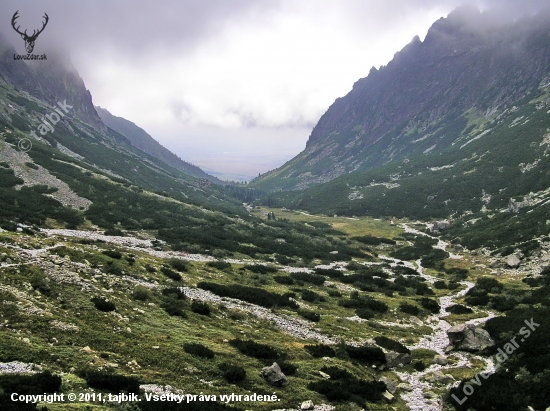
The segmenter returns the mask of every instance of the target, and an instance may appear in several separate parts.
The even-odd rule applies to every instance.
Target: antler
[[[12,26],[16,32],[25,37],[31,39],[35,39],[45,28],[49,20],[49,16],[45,12],[44,15],[45,20],[43,23],[43,27],[39,30],[34,30],[32,35],[28,37],[27,30],[24,32],[19,31],[20,26],[15,27],[16,21],[19,17],[18,15],[18,11],[16,11],[12,18]]]
[[[48,14],[44,13],[45,23],[44,21],[43,26],[37,33],[36,30],[33,31],[33,35],[30,37],[34,38],[38,37],[39,34],[43,31],[47,24],[49,20]]]
[[[11,22],[12,26],[17,33],[23,36],[26,36],[26,29],[24,33],[23,34],[20,30],[19,32],[19,25],[17,28],[15,27],[16,21],[19,16],[18,15],[18,11],[15,11],[17,12],[13,15],[12,20]]]

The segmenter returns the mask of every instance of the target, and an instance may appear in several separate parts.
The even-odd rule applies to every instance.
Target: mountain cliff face
[[[189,175],[199,178],[204,178],[216,183],[221,183],[221,181],[214,177],[209,175],[198,167],[184,161],[164,147],[146,132],[134,123],[123,118],[112,115],[109,111],[100,107],[94,107],[104,124],[127,138],[133,146],[144,152],[149,154],[171,166]]]
[[[17,53],[13,47],[0,32],[0,78],[8,84],[37,98],[53,106],[59,102],[65,101],[72,106],[71,112],[99,132],[106,132],[107,128],[96,113],[92,101],[92,97],[78,73],[68,58],[60,53],[48,52],[48,61],[34,61],[27,63],[20,60],[14,60],[13,55]]]
[[[27,95],[23,96],[42,102],[44,106],[40,113],[45,114],[59,102],[66,102],[70,107],[70,115],[90,127],[94,131],[108,138],[109,144],[120,145],[118,149],[125,150],[132,146],[153,157],[168,166],[196,178],[207,179],[216,183],[222,183],[217,179],[207,174],[199,168],[182,160],[162,146],[143,130],[134,124],[124,119],[113,116],[106,110],[94,107],[91,94],[68,57],[60,53],[53,51],[47,52],[48,60],[26,62],[19,60],[14,60],[13,55],[17,53],[13,47],[0,32],[0,80],[16,91],[11,96],[20,92]],[[9,113],[3,113],[4,122],[11,122]],[[86,157],[86,153],[82,151],[81,156]],[[64,127],[62,121],[58,127]],[[101,118],[98,112],[102,114]]]
[[[104,124],[93,106],[92,97],[75,69],[63,56],[48,52],[48,61],[25,62],[13,59],[14,48],[0,36],[0,227],[14,228],[16,223],[43,226],[85,227],[91,223],[103,229],[131,230],[166,226],[165,204],[178,204],[176,215],[183,213],[191,205],[235,214],[247,214],[233,194],[228,194],[223,187],[205,179],[207,175],[194,166],[174,167],[160,156],[151,155],[135,146],[133,141]],[[152,224],[156,213],[161,224]]]
[[[445,149],[471,125],[473,116],[488,119],[496,113],[512,106],[540,84],[550,73],[550,16],[548,12],[511,23],[502,23],[472,7],[462,7],[433,24],[423,42],[417,37],[394,57],[388,65],[379,69],[372,68],[368,76],[356,82],[348,95],[335,101],[321,118],[311,134],[304,151],[283,166],[260,177],[255,183],[258,187],[276,189],[301,189],[331,180],[341,175],[419,156],[438,153]]]
[[[395,217],[427,220],[446,219],[448,238],[471,248],[483,247],[496,248],[545,241],[550,232],[550,56],[550,14],[544,13],[505,25],[469,8],[462,8],[434,24],[423,43],[416,39],[395,56],[388,66],[371,72],[367,78],[359,80],[348,95],[336,101],[322,117],[312,133],[305,150],[284,166],[257,179],[252,185],[277,191],[261,201],[268,205],[300,209],[328,215]]]

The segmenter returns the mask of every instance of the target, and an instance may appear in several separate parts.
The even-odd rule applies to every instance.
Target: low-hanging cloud
[[[11,15],[19,9],[22,27],[40,27],[44,11],[51,17],[48,27],[41,35],[36,47],[54,47],[66,50],[93,95],[95,103],[138,124],[182,157],[206,155],[221,144],[237,152],[261,153],[273,149],[283,158],[289,158],[303,147],[311,129],[335,98],[345,95],[356,80],[367,75],[371,67],[385,64],[418,33],[422,39],[431,24],[464,2],[460,0],[272,0],[268,2],[253,0],[123,0],[65,1],[3,0],[0,4],[0,28],[19,50],[22,46],[20,36],[10,28]],[[477,0],[470,2],[483,10],[492,10],[499,19],[512,19],[550,6],[550,0]],[[246,172],[256,175],[257,168]],[[224,167],[220,156],[220,168]]]

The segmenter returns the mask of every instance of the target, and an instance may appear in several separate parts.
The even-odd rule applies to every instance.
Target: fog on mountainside
[[[313,129],[305,150],[285,165],[248,183],[224,184],[167,150],[136,124],[93,105],[91,93],[66,54],[48,54],[48,60],[25,62],[5,37],[0,37],[0,405],[1,411],[239,411],[308,410],[447,411],[549,411],[550,386],[550,13],[543,12],[512,20],[514,7],[494,15],[467,5],[434,22],[423,42],[417,36],[384,67],[375,68],[332,104]],[[251,11],[245,0],[230,10],[225,3],[215,15]],[[202,17],[213,3],[188,1]],[[98,28],[116,16],[105,15]]]

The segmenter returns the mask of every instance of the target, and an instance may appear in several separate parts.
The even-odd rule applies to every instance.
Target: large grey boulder
[[[436,221],[432,226],[431,230],[435,232],[443,231],[448,229],[450,227],[450,223],[447,221]]]
[[[412,358],[410,354],[404,353],[399,353],[391,351],[384,352],[386,363],[386,368],[392,368],[401,367],[412,362]]]
[[[261,371],[262,377],[271,384],[275,386],[286,386],[289,382],[286,376],[282,372],[278,364],[275,362],[272,366],[268,367],[264,367]]]
[[[408,391],[413,391],[414,388],[409,384],[405,383],[401,383],[397,385],[397,388],[401,390]]]
[[[471,324],[459,324],[450,328],[447,332],[451,345],[455,350],[472,351],[477,351],[482,350],[495,344],[488,332]]]
[[[312,400],[307,400],[309,401],[304,401],[301,405],[300,410],[304,411],[305,410],[312,410],[315,408],[314,404]]]
[[[511,268],[516,268],[521,264],[521,260],[519,256],[516,254],[512,254],[506,257],[506,265]]]
[[[394,395],[387,391],[386,390],[383,394],[382,392],[382,397],[387,401],[385,402],[391,403],[393,402],[395,398]]]
[[[435,384],[447,384],[452,383],[456,380],[449,374],[445,374],[438,370],[432,373],[425,377],[425,380],[430,383]]]
[[[389,393],[394,394],[397,388],[396,384],[392,380],[388,378],[383,376],[378,380],[382,382],[386,385],[386,389]]]
[[[438,364],[443,366],[448,364],[448,360],[445,356],[439,355],[435,355],[434,358],[434,363]]]
[[[332,377],[328,374],[323,372],[324,371],[319,371],[320,376],[325,379],[329,379]]]

